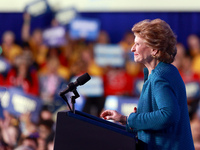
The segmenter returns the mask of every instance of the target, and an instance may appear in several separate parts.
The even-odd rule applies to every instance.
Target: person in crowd
[[[52,131],[46,140],[46,149],[44,150],[54,150],[54,143],[55,135],[54,131]]]
[[[187,38],[187,42],[188,50],[191,56],[195,56],[195,55],[199,54],[200,48],[200,40],[197,34],[190,34]]]
[[[32,56],[30,52],[29,54],[30,51],[24,51],[23,53],[15,58],[13,66],[9,71],[5,80],[5,86],[8,87],[14,87],[21,88],[25,93],[37,96],[39,95],[39,84],[37,72],[35,69],[31,68],[31,60]]]
[[[23,139],[30,136],[31,135],[37,134],[35,135],[39,134],[37,133],[38,131],[37,132],[38,128],[36,122],[33,122],[32,119],[31,113],[27,112],[28,113],[24,113],[19,116],[20,126],[21,134],[21,138]]]
[[[47,105],[43,105],[42,109],[41,109],[39,118],[39,122],[43,120],[49,120],[53,119],[53,114],[50,110],[49,106]]]
[[[94,55],[94,51],[93,48],[86,47],[81,53],[81,58],[85,63],[87,70],[88,74],[95,76],[102,76],[104,74],[104,70],[103,67],[101,67],[96,63]]]
[[[182,78],[185,83],[188,82],[195,81],[199,81],[200,77],[200,75],[193,70],[191,66],[192,66],[192,59],[193,61],[192,57],[188,51],[187,52],[183,44],[181,43],[177,43],[176,48],[177,46],[177,54],[176,54],[174,62],[172,63],[179,71]]]
[[[19,145],[21,146],[17,146],[14,150],[36,150],[31,148],[31,147],[23,145]]]
[[[70,67],[70,62],[71,56],[73,52],[73,48],[72,43],[71,44],[68,40],[68,44],[67,44],[61,48],[61,54],[59,56],[60,64],[65,67],[68,68]]]
[[[199,107],[197,103],[193,105],[190,104],[189,107],[189,112],[190,120],[192,135],[195,148],[195,150],[200,150],[200,122],[199,111]]]
[[[29,136],[24,138],[23,137],[22,144],[20,145],[26,146],[34,150],[37,150],[38,146],[37,137]]]
[[[50,59],[56,59],[58,60],[57,65],[57,71],[58,75],[60,75],[63,79],[68,80],[70,76],[69,67],[67,67],[63,65],[62,64],[60,58],[60,57],[62,54],[61,49],[63,48],[61,47],[49,47],[49,51],[47,55],[47,56],[46,65],[47,63],[49,60]],[[48,66],[47,65],[46,66],[45,64],[44,68]]]
[[[59,73],[60,64],[58,58],[56,57],[49,57],[47,61],[46,67],[41,70],[39,74],[40,92],[40,97],[44,102],[45,103],[51,103],[53,102],[55,97],[59,91],[60,90],[61,90],[63,84],[66,83],[65,78],[60,74]]]
[[[51,134],[54,130],[53,128],[54,126],[54,121],[51,119],[47,120],[41,120],[39,124],[38,125],[39,132],[38,145],[38,149],[40,150],[44,150],[46,146],[47,143],[46,142],[47,139]]]
[[[101,30],[98,35],[97,40],[94,42],[97,44],[108,44],[112,41],[110,41],[110,37],[107,31],[103,30]]]
[[[81,59],[77,59],[76,62],[75,60],[73,64],[71,64],[70,71],[70,76],[69,81],[74,77],[78,76],[86,72],[87,72],[87,66],[85,60],[84,62],[82,58],[79,58]]]
[[[133,80],[132,76],[131,76],[127,73],[125,69],[116,67],[110,67],[105,73],[103,77],[104,83],[104,92],[105,96],[111,95],[126,96],[132,96]]]
[[[193,119],[190,121],[192,134],[193,139],[195,148],[195,150],[200,150],[200,121],[199,116],[197,117],[194,119]]]
[[[187,52],[184,45],[181,43],[177,43],[176,46],[177,50],[177,54],[176,54],[174,62],[172,63],[181,73],[183,68],[184,62],[185,61],[183,61],[185,57]]]
[[[4,110],[3,112],[4,116],[4,119],[0,119],[0,139],[3,147],[5,147],[9,150],[11,150],[16,147],[20,138],[21,134],[19,126],[19,121],[15,116],[10,114],[8,111]]]
[[[43,35],[43,31],[41,29],[37,28],[33,30],[32,34],[30,33],[31,23],[31,17],[29,13],[24,13],[23,17],[24,21],[22,27],[22,32],[21,37],[22,35],[22,40],[24,43],[28,43],[33,54],[34,62],[35,62],[37,67],[39,68],[43,66],[45,63],[48,52],[48,48],[44,43],[42,33]]]
[[[11,31],[5,31],[2,38],[2,48],[3,50],[2,55],[8,62],[12,64],[16,56],[20,55],[22,51],[22,47],[15,43],[15,34]]]
[[[127,31],[124,35],[123,39],[119,42],[120,46],[122,46],[122,47],[124,51],[124,52],[129,53],[133,44],[134,44],[134,36],[130,30],[128,33]]]
[[[191,67],[194,72],[200,74],[200,66],[199,68],[200,64],[200,41],[199,37],[195,34],[192,34],[188,36],[187,40],[188,48],[189,48],[188,50],[190,54],[192,57],[192,63]]]
[[[160,19],[153,20],[144,20],[134,25],[132,29],[135,36],[135,42],[131,50],[134,54],[134,60],[138,63],[142,63],[145,65],[144,72],[144,83],[141,95],[138,103],[138,107],[127,117],[114,110],[105,110],[101,115],[101,117],[107,120],[113,120],[125,125],[126,125],[128,132],[136,132],[138,139],[138,143],[137,145],[138,149],[158,150],[169,150],[167,149],[180,150],[187,149],[194,150],[194,146],[192,137],[189,117],[187,105],[187,100],[184,82],[183,81],[176,67],[171,64],[174,60],[176,53],[176,37],[168,24],[164,21]]]

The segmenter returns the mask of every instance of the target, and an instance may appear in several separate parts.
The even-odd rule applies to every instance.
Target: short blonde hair
[[[160,19],[156,19],[151,21],[149,20],[144,20],[134,25],[132,29],[135,35],[139,36],[139,37],[144,39],[147,46],[151,47],[151,48],[159,50],[159,52],[157,56],[156,54],[156,58],[160,61],[168,63],[172,63],[174,60],[176,53],[177,53],[176,46],[177,41],[176,40],[176,36],[173,32],[169,25],[164,21]]]

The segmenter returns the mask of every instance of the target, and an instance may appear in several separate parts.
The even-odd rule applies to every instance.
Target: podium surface
[[[102,119],[82,112],[76,111],[75,110],[75,114],[70,111],[65,111],[63,112],[58,112],[57,116],[56,127],[56,132],[55,139],[54,150],[135,150],[135,135],[126,131],[125,127],[118,124],[107,121]]]

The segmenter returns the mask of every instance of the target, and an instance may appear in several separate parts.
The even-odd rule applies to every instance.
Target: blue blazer
[[[130,128],[138,133],[138,139],[147,144],[146,149],[151,150],[194,150],[194,146],[191,132],[187,102],[186,92],[184,83],[176,67],[170,64],[160,62],[148,77],[148,69],[146,67],[144,70],[144,83],[143,87],[138,104],[137,113],[131,113],[127,119],[127,129],[131,132]]]

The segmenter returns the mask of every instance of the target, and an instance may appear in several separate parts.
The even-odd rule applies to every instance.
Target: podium
[[[83,112],[77,111],[76,110],[74,114],[72,111],[64,111],[62,112],[58,112],[57,116],[56,127],[55,141],[54,146],[54,150],[135,150],[135,135],[131,133],[127,132],[125,127],[121,125],[107,121],[103,119],[93,116]]]

